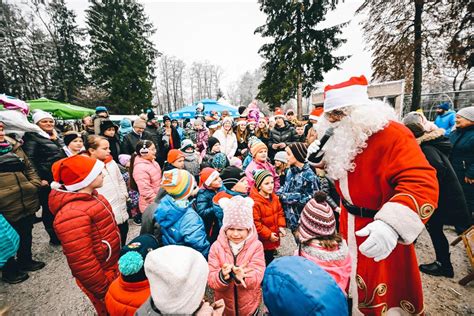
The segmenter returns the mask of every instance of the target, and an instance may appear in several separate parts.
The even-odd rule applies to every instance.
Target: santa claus
[[[320,150],[324,155],[322,161],[329,177],[335,181],[341,200],[340,232],[348,242],[351,253],[353,267],[348,295],[353,299],[352,315],[396,315],[423,314],[425,309],[420,276],[413,242],[424,228],[424,224],[434,212],[438,198],[438,187],[435,171],[427,161],[411,132],[397,121],[394,109],[380,101],[369,100],[367,92],[367,81],[365,77],[352,77],[349,81],[325,87],[324,116],[315,127],[321,139],[326,139],[323,145],[318,139],[308,148],[309,155]],[[329,128],[330,132],[323,136]]]

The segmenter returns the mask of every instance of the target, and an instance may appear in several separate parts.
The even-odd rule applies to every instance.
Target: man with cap
[[[456,113],[455,112],[450,110],[450,107],[449,102],[442,102],[444,103],[439,104],[436,109],[436,118],[434,122],[434,124],[440,128],[443,128],[445,131],[445,136],[449,136],[455,124]]]
[[[453,145],[450,157],[451,163],[464,192],[468,207],[468,213],[471,218],[470,222],[463,226],[456,227],[456,232],[461,233],[472,225],[472,215],[474,212],[474,106],[469,107],[463,108],[456,113],[456,129],[450,134],[450,140]]]
[[[133,127],[132,132],[125,136],[122,143],[121,150],[121,154],[126,154],[131,155],[135,152],[135,148],[137,144],[140,140],[148,140],[153,141],[151,135],[145,131],[146,127],[146,122],[138,117],[133,123]],[[155,146],[158,152],[159,148],[156,143]]]
[[[316,126],[319,138],[328,140],[321,144],[319,139],[309,146],[308,153],[324,152],[323,161],[328,177],[334,180],[341,199],[340,232],[347,241],[352,261],[352,269],[348,294],[353,301],[352,308],[352,315],[368,314],[377,315],[384,313],[411,314],[423,314],[425,308],[420,276],[415,250],[413,243],[422,231],[437,205],[438,195],[438,187],[435,170],[430,166],[411,132],[404,126],[398,122],[394,109],[381,101],[369,99],[367,92],[368,82],[363,75],[338,84],[325,87],[324,116]],[[333,135],[326,134],[329,127],[333,127]],[[382,288],[384,295],[380,295]]]

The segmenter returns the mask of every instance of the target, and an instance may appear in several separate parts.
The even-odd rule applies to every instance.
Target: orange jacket
[[[272,242],[269,240],[272,232],[279,234],[279,227],[286,227],[286,223],[283,209],[278,196],[274,193],[272,193],[271,198],[267,199],[260,195],[255,187],[252,187],[249,195],[254,201],[253,212],[254,222],[258,235],[259,239],[262,243],[264,247],[264,250],[272,250],[277,249],[280,245],[280,241]]]
[[[111,316],[126,315],[133,316],[138,308],[150,297],[150,289],[148,280],[137,282],[128,282],[124,281],[121,274],[110,286],[105,298],[106,309]]]

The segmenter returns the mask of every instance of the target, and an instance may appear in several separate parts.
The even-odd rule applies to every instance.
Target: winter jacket
[[[108,159],[105,163],[105,167],[103,172],[104,176],[103,183],[102,187],[97,189],[98,193],[105,197],[111,206],[117,224],[121,224],[127,221],[129,217],[127,210],[127,205],[128,193],[126,184],[123,178],[119,168],[116,162],[112,159]]]
[[[135,151],[137,143],[141,140],[148,140],[152,141],[152,137],[149,133],[145,131],[140,135],[138,135],[133,129],[132,132],[131,132],[124,137],[122,142],[121,145],[121,154],[126,154],[131,155],[136,152]]]
[[[220,231],[217,241],[212,245],[208,260],[209,266],[209,270],[208,283],[210,288],[214,289],[214,294],[215,300],[224,299],[225,305],[225,315],[251,315],[256,311],[260,304],[262,295],[261,288],[261,283],[263,279],[265,268],[264,252],[262,244],[257,238],[255,227],[253,227],[241,251],[234,257],[230,247],[229,242],[223,230]],[[246,267],[252,269],[249,273],[249,277],[245,278],[246,288],[232,280],[226,281],[222,278],[221,269],[226,262],[238,266],[246,265]]]
[[[274,192],[268,199],[259,194],[258,190],[254,186],[250,192],[250,197],[254,200],[253,215],[255,225],[259,240],[261,241],[265,250],[276,250],[280,245],[280,240],[273,242],[270,241],[271,232],[279,236],[279,227],[286,227],[285,217],[282,206],[278,197]]]
[[[106,199],[95,191],[91,194],[64,191],[53,189],[49,196],[49,207],[55,217],[53,227],[60,241],[69,266],[73,275],[84,288],[95,295],[98,299],[103,299],[111,282],[117,277],[118,271],[117,263],[119,258],[121,239],[111,206]]]
[[[208,145],[209,131],[207,128],[204,128],[196,132],[196,138],[195,142],[198,152],[202,152],[202,151],[206,150],[206,149]]]
[[[20,239],[18,234],[16,231],[9,223],[1,213],[0,215],[0,268],[2,268],[9,259],[15,256],[19,248],[19,243]]]
[[[210,246],[207,239],[203,221],[190,205],[185,208],[178,207],[173,199],[170,195],[166,195],[160,202],[155,213],[155,218],[161,227],[163,245],[182,245],[190,247],[202,253],[206,259],[208,255]]]
[[[156,220],[154,216],[157,208],[162,198],[168,194],[163,188],[160,188],[153,203],[149,204],[146,208],[142,215],[142,221],[140,231],[140,235],[146,234],[150,234],[154,235],[158,242],[160,246],[162,246],[161,229],[160,225]]]
[[[432,167],[436,168],[439,187],[438,207],[427,223],[432,223],[436,222],[451,225],[463,225],[469,221],[467,206],[463,191],[458,179],[448,158],[452,148],[452,146],[448,139],[444,135],[444,130],[440,129],[426,134],[417,139],[425,156]]]
[[[306,203],[311,199],[315,191],[319,190],[320,186],[317,178],[315,174],[307,163],[305,163],[302,168],[294,166],[289,169],[287,173],[284,186],[280,188],[277,193],[283,206],[288,227],[293,231],[297,228],[301,212]]]
[[[168,153],[170,149],[179,149],[181,146],[181,139],[177,130],[173,127],[171,127],[171,136],[166,135],[166,131],[164,127],[160,129],[159,128],[158,133],[161,138],[161,142],[162,146],[157,152],[157,157],[156,159],[160,164],[161,167],[165,161],[166,161]],[[171,140],[173,144],[173,148],[171,145]],[[172,138],[170,141],[170,137]]]
[[[285,120],[285,125],[282,127],[275,126],[274,128],[270,130],[269,135],[268,147],[269,149],[269,155],[272,159],[276,152],[284,149],[280,148],[276,150],[272,149],[273,144],[285,143],[287,145],[291,144],[297,140],[296,132],[293,126]]]
[[[150,295],[149,281],[146,278],[144,281],[134,282],[125,282],[120,274],[117,279],[112,282],[105,297],[105,301],[107,312],[112,316],[116,316],[120,315],[127,316],[133,316],[138,308],[147,300]]]
[[[185,158],[184,163],[184,169],[191,173],[195,177],[199,176],[200,169],[199,156],[197,152],[187,153],[189,152],[183,152]]]
[[[184,139],[188,139],[192,141],[193,143],[197,145],[197,131],[190,126],[188,127],[186,127],[184,131],[184,136],[183,134]],[[191,125],[190,122],[189,125]]]
[[[455,121],[456,113],[453,111],[449,111],[441,115],[437,115],[437,116],[434,122],[435,125],[445,130],[445,136],[449,136],[452,130],[455,125]]]
[[[211,164],[214,157],[217,153],[212,152],[211,153],[210,148],[208,148],[206,153],[202,160],[200,167],[202,171],[202,169],[207,167],[211,167]]]
[[[201,188],[198,192],[196,199],[196,211],[203,221],[206,233],[208,239],[211,244],[216,240],[219,233],[220,226],[216,215],[214,206],[213,199],[217,193],[223,190],[222,188],[216,191],[209,189]]]
[[[21,219],[36,212],[39,208],[38,188],[40,187],[41,182],[30,161],[21,148],[19,143],[8,137],[4,137],[12,144],[13,148],[11,152],[0,155],[0,213],[10,222],[16,222]]]
[[[254,176],[253,173],[257,170],[265,170],[269,171],[272,175],[274,182],[274,192],[277,192],[280,187],[280,181],[279,177],[276,172],[275,167],[267,161],[267,162],[263,163],[259,162],[254,159],[250,162],[250,164],[245,168],[245,173],[247,177],[248,183],[249,188],[253,188],[255,183],[253,176]]]
[[[343,241],[338,245],[337,249],[329,250],[321,247],[317,240],[313,240],[306,244],[300,245],[299,249],[295,250],[294,255],[306,258],[310,260],[330,274],[334,279],[344,293],[346,293],[350,277],[351,269],[351,257],[349,253],[348,247],[345,241]]]
[[[139,210],[143,213],[148,205],[153,202],[160,187],[161,181],[161,169],[158,163],[155,161],[146,160],[138,156],[135,159],[133,171],[133,177],[137,185],[139,194],[140,194],[139,201]]]
[[[232,133],[225,134],[222,128],[213,133],[213,137],[214,137],[218,139],[221,146],[220,148],[222,153],[226,154],[229,160],[234,156],[237,150],[238,145],[237,143],[237,139],[235,133],[231,132]]]
[[[48,139],[36,133],[26,132],[23,138],[24,145],[21,147],[30,160],[40,179],[45,180],[51,183],[53,180],[51,169],[53,163],[65,157],[61,150],[64,145],[63,141],[59,138],[55,140]]]

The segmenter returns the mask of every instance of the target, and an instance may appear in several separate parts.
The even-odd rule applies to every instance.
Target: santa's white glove
[[[367,225],[362,229],[356,232],[356,236],[363,237],[368,236],[367,238],[359,247],[360,252],[366,256],[370,258],[374,258],[374,261],[378,262],[388,257],[395,247],[396,247],[399,235],[397,233],[393,228],[384,222],[380,220],[375,220]]]
[[[307,150],[307,157],[309,157],[312,153],[316,153],[320,148],[320,141],[317,139],[311,143]]]

